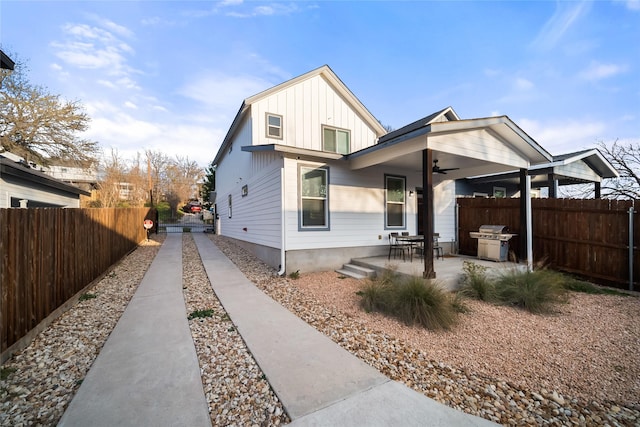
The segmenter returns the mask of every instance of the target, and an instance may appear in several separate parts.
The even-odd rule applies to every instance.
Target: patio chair
[[[433,247],[434,253],[436,256],[436,261],[438,258],[443,259],[444,259],[444,251],[442,246],[440,246],[438,241],[439,237],[439,233],[434,233],[433,236]]]
[[[411,257],[411,245],[400,241],[398,241],[398,232],[393,232],[389,234],[389,252],[388,257],[389,261],[393,251],[395,260],[399,251],[402,255],[403,262],[406,260],[405,255],[405,250]]]

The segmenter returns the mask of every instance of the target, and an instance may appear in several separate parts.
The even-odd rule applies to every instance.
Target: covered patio
[[[434,186],[447,181],[514,170],[518,170],[521,190],[521,223],[530,225],[530,178],[527,170],[533,165],[548,163],[553,157],[506,116],[461,120],[452,108],[442,110],[383,136],[376,145],[351,154],[347,156],[352,170],[356,170],[381,165],[403,170],[408,174],[419,173],[422,178],[422,187],[415,190],[422,195],[423,210],[419,213],[417,234],[425,236],[423,265],[407,266],[413,272],[418,272],[420,267],[424,278],[446,278],[448,268],[435,266],[433,253],[434,220]],[[520,249],[521,259],[532,265],[530,232],[525,232],[522,241],[525,247]],[[456,271],[461,272],[462,262],[458,257],[448,260],[447,265],[455,265]],[[454,194],[450,203],[456,203]]]

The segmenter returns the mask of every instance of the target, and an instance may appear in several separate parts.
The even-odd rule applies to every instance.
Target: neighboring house
[[[441,242],[455,242],[455,179],[516,170],[527,170],[533,165],[551,162],[551,156],[506,116],[461,120],[450,106],[389,134],[328,66],[323,66],[244,100],[213,162],[216,167],[216,211],[218,215],[218,232],[233,239],[269,264],[284,272],[328,270],[340,267],[352,258],[387,254],[389,232],[431,235],[438,231]],[[424,277],[434,277],[431,239],[425,240]],[[435,164],[441,169],[450,169],[447,174],[433,173]]]
[[[0,51],[0,68],[3,69],[14,70],[15,62],[1,50]]]
[[[8,153],[2,153],[0,157],[0,208],[21,207],[31,208],[36,207],[67,207],[76,208],[80,206],[80,195],[88,196],[90,193],[72,185],[67,184],[48,175],[41,171],[34,169],[24,161],[17,161]]]
[[[554,156],[552,162],[533,166],[529,169],[528,174],[531,178],[532,188],[539,193],[541,189],[547,188],[548,197],[555,198],[558,194],[558,186],[581,184],[593,184],[595,198],[601,198],[600,190],[602,180],[608,178],[615,178],[619,176],[618,172],[604,156],[596,148]],[[511,197],[519,197],[520,193],[519,184],[519,171],[514,171],[507,173],[464,179],[456,181],[456,194],[460,196]]]

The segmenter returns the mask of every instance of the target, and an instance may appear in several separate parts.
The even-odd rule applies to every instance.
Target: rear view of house
[[[323,66],[244,100],[215,158],[216,172],[215,201],[220,234],[234,239],[270,265],[290,272],[298,270],[302,272],[337,268],[352,258],[387,254],[390,232],[430,235],[437,232],[443,245],[452,245],[456,238],[455,219],[455,178],[527,168],[534,164],[547,162],[552,158],[506,116],[461,121],[452,108],[448,107],[388,134],[380,123],[342,82],[328,66]],[[430,269],[431,257],[425,257],[425,272]],[[431,252],[425,239],[425,251]]]

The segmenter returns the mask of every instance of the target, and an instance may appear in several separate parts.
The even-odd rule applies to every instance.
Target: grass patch
[[[188,320],[191,320],[197,318],[205,318],[212,317],[214,313],[214,309],[205,309],[203,310],[196,310],[192,312],[188,315]]]
[[[191,232],[191,227],[183,227],[183,232],[188,233],[186,232]]]
[[[628,297],[633,295],[618,290],[609,288],[603,287],[598,286],[589,282],[569,277],[563,285],[565,289],[571,291],[575,292],[579,292],[589,294],[601,294],[614,295]]]
[[[96,294],[88,293],[84,293],[79,297],[79,301],[84,301],[97,298],[97,296]]]
[[[391,272],[386,272],[375,280],[368,281],[357,293],[361,298],[360,305],[367,312],[376,311],[381,312],[395,317],[409,325],[419,325],[431,330],[448,330],[457,323],[457,316],[461,306],[456,307],[453,296],[431,281],[426,281],[420,277],[403,278]]]
[[[300,275],[299,269],[298,271],[297,269],[296,271],[289,274],[288,277],[291,279],[295,280],[299,279]]]
[[[13,373],[17,371],[17,369],[12,367],[4,367],[0,368],[0,380],[5,380]]]

